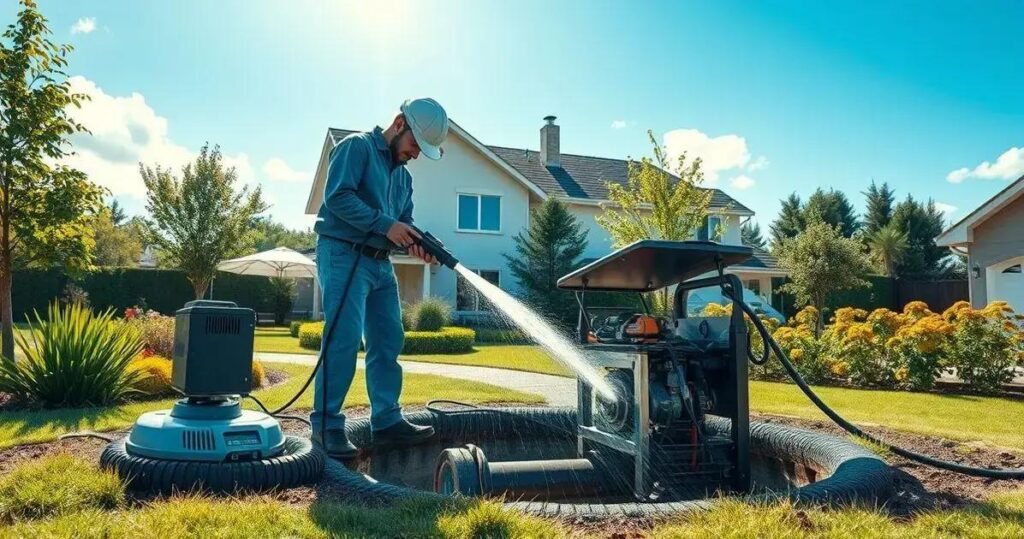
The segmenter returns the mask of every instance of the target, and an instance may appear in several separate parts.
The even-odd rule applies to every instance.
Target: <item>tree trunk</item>
[[[0,318],[2,329],[0,329],[0,341],[2,341],[2,348],[1,352],[4,359],[13,361],[15,344],[13,330],[12,282],[12,274],[10,268],[10,264],[7,260],[3,260],[0,270]]]
[[[205,295],[208,285],[208,281],[200,278],[190,278],[190,282],[192,283],[194,291],[194,299],[198,300],[202,299]]]

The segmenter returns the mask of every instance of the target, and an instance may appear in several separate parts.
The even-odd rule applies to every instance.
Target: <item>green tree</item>
[[[136,265],[140,257],[144,247],[143,243],[145,234],[143,226],[139,219],[133,219],[125,222],[122,214],[120,225],[113,207],[101,210],[93,219],[91,225],[95,241],[94,254],[95,265],[109,267],[132,267]]]
[[[638,162],[631,160],[628,165],[628,181],[626,185],[608,181],[608,202],[601,205],[603,212],[595,219],[609,233],[615,247],[621,247],[642,239],[688,240],[705,224],[713,191],[702,187],[704,177],[699,158],[688,161],[685,151],[676,162],[671,164],[664,148],[658,144],[652,131],[648,131],[648,137],[653,147],[654,159],[644,157]],[[654,295],[655,307],[662,311],[668,309],[668,289]]]
[[[908,195],[906,199],[898,204],[894,210],[892,222],[907,235],[907,248],[905,254],[896,265],[896,274],[902,276],[932,276],[942,272],[941,262],[948,253],[946,249],[935,244],[935,239],[944,229],[944,218],[942,213],[936,209],[933,201],[929,199],[927,203],[918,202]]]
[[[127,219],[124,209],[116,199],[112,199],[108,207],[112,223],[116,226],[120,226],[124,224]]]
[[[791,238],[784,239],[775,252],[781,266],[788,274],[791,281],[782,287],[783,292],[794,294],[798,303],[813,305],[820,314],[830,293],[870,285],[862,276],[870,272],[870,265],[862,250],[862,245],[856,240],[844,237],[838,229],[830,224],[819,220],[811,222],[803,232]],[[824,316],[820,316],[816,331],[820,333]]]
[[[153,169],[140,164],[140,173],[147,188],[147,209],[151,217],[146,222],[149,241],[157,246],[169,262],[183,270],[192,285],[196,299],[203,297],[219,262],[250,251],[256,239],[253,226],[255,217],[267,209],[262,199],[260,188],[234,190],[237,177],[234,168],[225,169],[219,148],[204,146],[195,162],[183,167],[180,181],[170,171],[158,167]]]
[[[64,70],[71,47],[52,43],[47,23],[33,0],[22,0],[17,20],[5,30],[0,41],[0,338],[3,358],[12,358],[14,349],[12,304],[13,270],[16,266],[42,266],[62,264],[72,271],[87,268],[91,262],[92,237],[88,225],[88,216],[102,205],[102,190],[89,182],[83,173],[57,163],[71,152],[68,148],[68,137],[85,129],[69,117],[69,110],[77,108],[85,96],[72,92]]]
[[[791,193],[786,199],[781,200],[781,208],[778,216],[769,227],[773,247],[780,245],[784,239],[793,237],[803,231],[806,225],[802,209],[801,199],[796,193]]]
[[[802,210],[805,224],[817,220],[823,221],[837,227],[844,237],[852,237],[859,228],[857,217],[852,206],[843,192],[832,189],[827,191],[817,188],[808,199]]]
[[[864,232],[869,236],[889,224],[893,216],[894,194],[886,182],[879,187],[873,179],[867,191],[863,193],[866,200],[866,210],[863,225]]]
[[[886,276],[892,277],[896,276],[896,263],[902,258],[908,247],[908,241],[907,234],[898,228],[893,222],[866,235],[867,244],[872,259]]]
[[[762,235],[759,223],[749,220],[741,226],[741,242],[745,245],[762,249],[767,249],[767,245],[765,240]]]
[[[316,244],[316,235],[311,229],[301,230],[292,230],[281,224],[273,221],[268,217],[259,217],[256,221],[255,228],[257,239],[254,247],[255,253],[279,247],[287,247],[297,251],[302,251],[314,248]]]
[[[571,293],[557,288],[556,283],[560,277],[576,269],[579,265],[579,258],[587,247],[587,231],[575,216],[566,209],[565,205],[556,199],[550,198],[532,212],[529,226],[515,237],[515,253],[504,255],[512,272],[525,294],[526,301],[539,310],[567,325],[571,325],[576,309]]]
[[[286,318],[291,313],[296,286],[295,280],[291,278],[277,277],[272,277],[270,280],[271,284],[272,304],[276,325],[283,325]]]

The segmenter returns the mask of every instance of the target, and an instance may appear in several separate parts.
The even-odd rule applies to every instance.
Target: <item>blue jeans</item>
[[[345,421],[342,407],[355,373],[360,342],[366,337],[365,374],[371,408],[371,424],[373,429],[382,429],[394,425],[403,417],[398,403],[402,387],[402,370],[397,357],[405,344],[397,282],[390,260],[377,260],[365,255],[359,259],[344,305],[341,304],[343,291],[358,255],[352,246],[321,235],[317,244],[317,262],[326,324],[339,315],[332,334],[325,333],[321,344],[324,364],[317,374],[314,384],[314,408],[310,418],[314,432],[318,432],[323,420],[327,429],[344,429]],[[325,371],[327,377],[325,396],[323,382]]]

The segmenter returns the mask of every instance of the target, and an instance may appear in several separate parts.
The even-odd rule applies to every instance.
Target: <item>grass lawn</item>
[[[129,427],[141,413],[170,406],[175,399],[140,402],[100,408],[4,412],[0,425],[0,449],[28,443],[50,441],[65,433],[87,430],[98,431],[110,431]],[[402,404],[422,404],[443,394],[445,398],[481,403],[492,402],[540,403],[544,400],[539,396],[472,381],[446,378],[440,376],[410,373],[404,376]],[[253,394],[271,408],[284,402],[299,389],[310,373],[311,366],[267,363],[266,367],[288,372],[291,376],[284,384],[258,391]],[[369,403],[365,388],[364,370],[358,370],[345,406],[365,406]],[[295,404],[295,409],[312,408],[312,391],[308,390]],[[246,407],[254,407],[253,403],[247,403]]]
[[[830,406],[846,418],[862,426],[878,425],[891,429],[964,441],[983,441],[1002,447],[1024,451],[1024,431],[1020,427],[1020,418],[1024,416],[1024,401],[990,397],[986,397],[824,387],[814,387],[815,392]],[[803,394],[794,384],[751,382],[750,402],[752,411],[829,421]]]
[[[431,537],[454,538],[499,537],[583,537],[563,523],[531,517],[503,509],[494,502],[466,499],[454,499],[441,502],[420,500],[383,507],[353,506],[322,498],[308,507],[298,507],[267,497],[244,496],[232,497],[175,496],[138,504],[131,503],[117,478],[98,470],[95,463],[62,455],[54,455],[22,464],[0,479],[0,537],[85,537],[124,538],[145,536],[167,538],[241,537]],[[707,511],[659,521],[649,535],[656,538],[784,537],[788,538],[837,537],[1024,537],[1024,491],[998,493],[986,501],[950,511],[925,512],[908,519],[894,519],[874,508],[795,508],[788,503],[750,504],[737,500],[726,501]],[[596,536],[608,536],[618,531],[616,522],[609,522]],[[635,529],[628,536],[638,536]]]
[[[290,335],[288,327],[257,327],[255,333],[254,352],[307,354],[316,355],[318,351],[307,349],[300,347],[298,339]]]
[[[531,345],[477,345],[472,352],[463,354],[413,355],[401,356],[402,361],[411,361],[492,367],[569,377],[573,376],[572,372],[553,359],[539,347]]]
[[[572,373],[537,347],[532,345],[477,345],[473,352],[462,354],[404,355],[399,358],[404,361],[412,361],[492,367],[570,377]],[[254,351],[268,353],[290,353],[316,355],[317,351],[299,347],[298,339],[290,336],[288,328],[274,327],[261,327],[256,329]]]

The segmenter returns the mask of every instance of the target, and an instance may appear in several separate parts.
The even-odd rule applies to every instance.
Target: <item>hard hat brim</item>
[[[423,155],[432,160],[440,160],[442,156],[441,148],[425,142],[418,133],[416,129],[412,129],[410,129]]]

